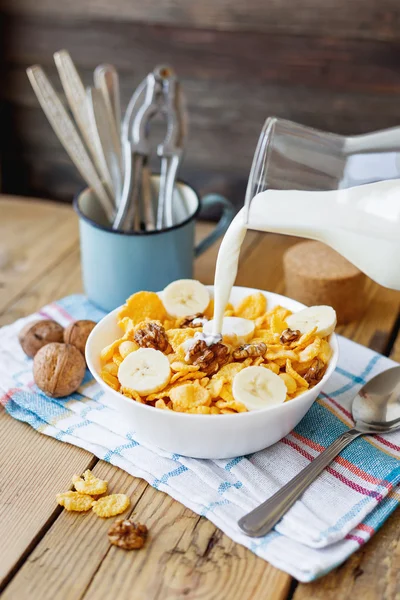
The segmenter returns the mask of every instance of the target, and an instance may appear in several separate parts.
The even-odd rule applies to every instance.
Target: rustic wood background
[[[93,67],[102,62],[112,62],[119,70],[122,81],[122,100],[125,107],[133,89],[153,66],[161,62],[171,63],[182,78],[187,95],[191,121],[190,141],[181,175],[202,191],[220,191],[241,203],[252,157],[260,129],[267,115],[276,115],[340,133],[357,133],[398,125],[400,121],[400,3],[396,0],[226,0],[3,0],[0,10],[0,47],[2,82],[0,89],[2,108],[0,115],[1,145],[4,192],[69,200],[82,183],[39,108],[25,74],[26,67],[35,63],[42,64],[60,88],[52,59],[53,52],[62,48],[69,49],[86,84],[91,84]]]

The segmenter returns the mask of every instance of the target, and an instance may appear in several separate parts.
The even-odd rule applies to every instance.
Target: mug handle
[[[216,241],[223,235],[228,228],[235,214],[235,209],[231,202],[221,195],[219,194],[212,193],[205,196],[201,199],[201,206],[204,208],[209,208],[218,206],[222,208],[222,214],[214,230],[200,242],[195,248],[194,252],[195,258],[199,257],[202,254]]]

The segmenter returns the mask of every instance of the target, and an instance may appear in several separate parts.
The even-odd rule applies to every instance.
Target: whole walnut
[[[72,344],[74,346],[85,356],[85,348],[88,337],[91,332],[97,323],[91,320],[78,320],[68,325],[64,331],[64,342],[68,344]]]
[[[40,349],[34,357],[33,370],[33,374],[35,382],[40,389],[47,395],[55,398],[67,396],[76,391],[80,385],[85,375],[86,365],[85,361],[80,351],[74,346],[70,344],[56,343],[50,343]]]
[[[62,342],[64,331],[63,327],[53,320],[39,320],[28,323],[24,326],[19,333],[18,336],[19,341],[23,350],[29,357],[33,358],[40,349],[47,344],[53,342]]]

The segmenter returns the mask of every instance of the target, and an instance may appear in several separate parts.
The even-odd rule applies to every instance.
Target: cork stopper
[[[337,311],[338,324],[344,324],[360,318],[365,309],[365,298],[364,289],[366,277],[362,272],[335,251],[320,242],[312,241],[306,241],[297,244],[288,249],[284,256],[284,267],[286,295],[308,305],[330,305]]]

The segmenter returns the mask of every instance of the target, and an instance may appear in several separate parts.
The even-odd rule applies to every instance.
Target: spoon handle
[[[304,469],[271,497],[252,511],[247,514],[238,521],[239,526],[243,532],[252,537],[259,537],[268,533],[310,485],[341,451],[362,433],[352,428],[341,435],[327,448],[320,454]]]

